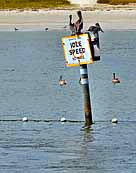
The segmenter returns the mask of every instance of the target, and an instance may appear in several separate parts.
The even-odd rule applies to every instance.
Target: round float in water
[[[28,118],[27,117],[23,117],[22,120],[23,122],[27,122],[28,120]]]
[[[66,122],[66,118],[63,117],[59,120],[62,122]]]
[[[113,123],[118,123],[118,122],[117,118],[114,118],[110,121]]]

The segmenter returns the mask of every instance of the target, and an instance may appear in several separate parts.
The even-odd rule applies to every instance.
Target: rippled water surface
[[[41,32],[0,32],[0,172],[5,173],[25,172],[32,173],[41,173],[45,172],[50,173],[91,173],[135,173],[136,167],[136,137],[135,133],[136,129],[136,66],[136,31],[108,31],[100,35],[101,45],[101,61],[88,66],[93,117],[94,123],[90,130],[83,130],[84,120],[82,90],[79,84],[79,67],[70,68],[66,67],[61,46],[61,37],[70,33],[57,31]],[[112,85],[111,81],[113,71],[120,79],[121,83],[118,85]],[[58,82],[60,74],[69,82],[65,87],[59,87]],[[117,125],[113,124],[109,121],[115,117],[120,121]],[[71,121],[64,123],[59,121],[62,116]],[[21,119],[26,116],[30,121],[22,123]]]

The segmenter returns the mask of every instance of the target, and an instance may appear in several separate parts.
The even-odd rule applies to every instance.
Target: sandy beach
[[[68,29],[69,15],[70,14],[74,15],[73,16],[73,20],[76,20],[77,17],[76,12],[79,8],[73,8],[69,9],[58,9],[50,10],[46,9],[34,10],[12,10],[0,11],[0,31],[13,31],[14,27],[18,27],[20,31],[40,31],[44,30],[48,26],[49,30],[60,29],[64,30],[64,27],[64,26],[68,26],[65,29]],[[105,31],[106,30],[132,30],[136,29],[136,5],[122,6],[114,6],[96,5],[98,6],[90,7],[80,7],[83,13],[84,23],[84,29],[86,30],[89,26],[95,24],[93,23],[99,22]]]

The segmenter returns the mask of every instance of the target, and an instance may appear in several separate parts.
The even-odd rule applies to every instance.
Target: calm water
[[[136,82],[135,78],[136,74],[136,31],[128,31],[122,32],[112,31],[108,31],[101,35],[101,61],[88,66],[93,114],[93,119],[95,123],[90,130],[86,131],[82,129],[84,122],[82,90],[78,82],[79,78],[79,67],[68,68],[64,65],[65,63],[61,46],[61,37],[70,33],[56,31],[42,32],[22,32],[0,32],[0,126],[0,172],[5,173],[44,173],[42,172],[52,173],[135,173],[136,167],[136,137],[135,133],[136,129]],[[111,79],[114,71],[121,81],[119,85],[112,86]],[[68,85],[64,87],[58,86],[58,81],[60,74],[68,81]],[[65,117],[66,119],[80,121],[76,123],[68,122],[63,124],[58,121],[61,117]],[[114,117],[118,118],[119,122],[116,126],[109,121]],[[20,120],[26,115],[31,121],[23,122]],[[46,122],[43,120],[50,120],[52,121]],[[37,122],[33,120],[42,120]]]

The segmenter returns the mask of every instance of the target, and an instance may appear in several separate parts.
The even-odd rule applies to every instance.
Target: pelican
[[[72,15],[69,15],[70,20],[69,23],[70,29],[72,32],[72,34],[80,34],[82,29],[83,29],[83,20],[81,11],[77,11],[78,19],[75,23],[72,23]]]
[[[100,26],[99,23],[96,23],[95,26],[90,26],[88,30],[89,31],[95,33],[93,34],[100,32],[98,31],[104,32]]]
[[[74,23],[72,23],[72,15],[69,15],[69,20],[70,18],[69,22],[69,26],[72,33],[72,35],[76,34],[76,28]]]
[[[75,23],[76,31],[77,34],[80,34],[82,29],[83,29],[83,20],[81,11],[77,11],[78,19]]]
[[[120,83],[120,80],[119,79],[115,77],[115,73],[113,73],[112,83],[115,84]]]
[[[66,80],[62,79],[62,75],[61,74],[59,81],[59,85],[62,86],[67,84]]]

